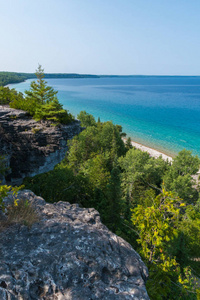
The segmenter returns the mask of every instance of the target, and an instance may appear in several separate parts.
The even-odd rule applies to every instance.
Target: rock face
[[[80,121],[75,121],[69,125],[63,125],[59,127],[51,126],[50,123],[45,121],[37,122],[27,115],[27,113],[21,110],[12,109],[6,106],[0,106],[0,154],[5,155],[7,166],[10,170],[5,178],[4,178],[7,183],[16,184],[21,184],[24,177],[33,176],[53,169],[55,165],[63,159],[67,150],[67,141],[77,134],[81,132]]]
[[[13,225],[0,233],[0,299],[5,300],[25,299],[62,300],[67,299],[80,300],[101,299],[105,300],[120,299],[131,299],[144,300],[149,299],[144,285],[148,275],[147,269],[139,256],[128,243],[111,232],[101,223],[99,213],[94,209],[84,209],[75,204],[71,205],[66,202],[60,202],[53,204],[48,204],[40,197],[35,196],[31,191],[26,190],[19,193],[18,198],[27,199],[35,206],[41,220],[29,229],[25,226],[19,225]],[[7,203],[12,200],[10,195],[6,200]]]

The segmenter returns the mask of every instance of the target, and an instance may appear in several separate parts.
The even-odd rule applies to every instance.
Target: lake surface
[[[94,115],[96,119],[100,117],[101,121],[105,121],[112,120],[114,124],[119,124],[123,126],[123,131],[135,141],[163,152],[167,154],[176,154],[181,150],[185,148],[200,156],[200,77],[182,76],[136,76],[132,77],[116,77],[94,78],[68,79],[47,79],[48,84],[58,91],[58,97],[65,109],[69,110],[75,117],[82,109]],[[25,82],[9,86],[23,92],[25,89],[29,89],[31,80]]]

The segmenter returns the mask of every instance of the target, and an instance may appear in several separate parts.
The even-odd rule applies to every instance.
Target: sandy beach
[[[170,163],[171,162],[173,158],[172,157],[165,154],[159,151],[152,148],[148,147],[136,142],[132,141],[131,142],[132,146],[136,148],[149,153],[151,157],[158,158],[160,156],[166,161],[167,159]],[[127,139],[123,138],[124,141],[127,141],[125,140]]]

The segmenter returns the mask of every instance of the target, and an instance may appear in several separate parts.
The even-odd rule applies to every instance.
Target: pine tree
[[[44,120],[48,120],[53,122],[56,124],[67,124],[73,121],[73,117],[67,110],[63,109],[62,105],[59,102],[57,98],[56,98],[51,101],[39,106],[36,110],[34,116],[35,119],[39,121],[39,120],[43,119]]]
[[[131,139],[129,136],[128,139],[127,138],[125,145],[127,150],[128,152],[128,150],[133,148],[132,144]]]
[[[122,211],[123,207],[121,194],[121,190],[120,185],[121,187],[120,176],[120,172],[119,168],[115,167],[114,167],[111,172],[111,177],[108,184],[106,193],[108,204],[106,208],[107,212],[107,222],[109,229],[110,229],[115,232],[120,227],[121,219],[120,214]]]
[[[43,70],[41,66],[39,63],[38,69],[37,69],[35,74],[37,78],[37,81],[32,81],[31,84],[30,90],[26,90],[25,92],[27,100],[34,100],[36,104],[43,104],[48,103],[58,98],[56,98],[57,91],[54,91],[53,87],[47,86],[47,82],[44,79],[44,68]]]

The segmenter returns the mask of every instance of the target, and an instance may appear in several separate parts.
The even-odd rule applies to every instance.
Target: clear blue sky
[[[200,75],[200,0],[195,0],[31,0],[0,0],[0,71],[34,72],[39,62],[47,72],[68,72],[97,74],[126,74],[169,75]]]

